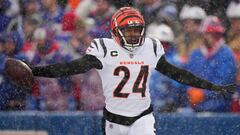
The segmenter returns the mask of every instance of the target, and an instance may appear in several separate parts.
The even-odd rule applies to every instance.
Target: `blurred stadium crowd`
[[[167,60],[171,63],[175,65],[188,70],[198,76],[214,83],[222,85],[237,83],[240,87],[240,1],[234,0],[221,0],[217,1],[205,0],[200,1],[196,0],[134,0],[130,1],[120,0],[0,0],[0,110],[4,111],[19,110],[62,111],[94,111],[101,110],[104,105],[104,99],[102,92],[101,81],[97,73],[94,69],[84,74],[54,79],[46,78],[36,78],[35,83],[31,90],[25,90],[12,84],[8,79],[4,72],[4,62],[7,57],[13,57],[24,61],[33,66],[43,65],[53,63],[66,62],[83,56],[88,46],[93,38],[110,38],[111,34],[108,27],[111,16],[117,8],[124,6],[133,6],[138,8],[142,13],[146,20],[146,36],[156,38],[160,40],[164,47]],[[156,72],[151,78],[150,89],[155,111],[162,112],[240,112],[240,88],[232,95],[223,96],[207,90],[193,88],[180,84],[165,77]]]

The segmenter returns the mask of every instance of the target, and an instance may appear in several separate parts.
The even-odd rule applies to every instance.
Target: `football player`
[[[152,70],[156,70],[169,77],[181,83],[204,89],[209,89],[221,93],[233,92],[235,88],[234,84],[223,86],[219,86],[197,77],[192,74],[191,73],[176,67],[170,64],[165,60],[163,47],[157,39],[151,38],[145,38],[145,21],[139,11],[131,7],[123,7],[116,11],[116,12],[112,17],[110,24],[112,36],[112,39],[102,38],[93,40],[86,52],[85,56],[68,63],[48,65],[46,66],[32,67],[33,76],[50,77],[57,77],[84,73],[95,67],[101,76],[102,81],[106,105],[103,112],[105,120],[106,120],[105,129],[107,135],[155,135],[155,127],[154,129],[155,120],[152,111],[151,101],[149,93],[148,81]]]

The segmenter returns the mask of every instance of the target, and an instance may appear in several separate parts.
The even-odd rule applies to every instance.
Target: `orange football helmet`
[[[110,27],[113,39],[121,46],[125,49],[131,52],[132,52],[142,45],[144,43],[145,37],[145,22],[143,17],[139,11],[131,7],[124,7],[122,8],[121,8],[112,16],[110,24]],[[128,29],[133,29],[133,34],[127,35],[125,34],[127,30]],[[140,34],[135,34],[138,33]]]

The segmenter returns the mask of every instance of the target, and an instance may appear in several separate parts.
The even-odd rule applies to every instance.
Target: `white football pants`
[[[156,130],[154,126],[155,122],[155,121],[154,117],[152,113],[149,114],[142,117],[136,121],[130,126],[127,126],[114,123],[110,122],[106,120],[105,129],[106,135],[156,135]]]

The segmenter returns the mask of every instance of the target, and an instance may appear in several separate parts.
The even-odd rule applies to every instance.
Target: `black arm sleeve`
[[[51,78],[65,76],[73,75],[87,72],[88,71],[93,68],[100,69],[102,69],[102,64],[95,56],[91,55],[86,55],[81,58],[74,60],[68,63],[60,63],[44,66],[42,66],[32,67],[32,71],[34,76],[49,77]]]
[[[215,85],[210,82],[209,82],[198,77],[197,77],[191,73],[187,71],[174,66],[167,62],[164,56],[162,56],[159,60],[155,69],[161,73],[169,77],[170,78],[175,80],[181,83],[195,87],[206,89],[212,89]]]

